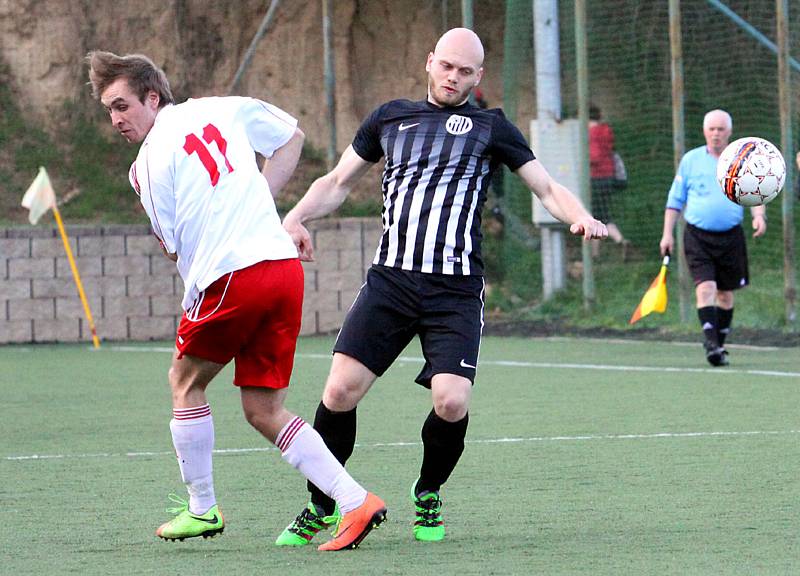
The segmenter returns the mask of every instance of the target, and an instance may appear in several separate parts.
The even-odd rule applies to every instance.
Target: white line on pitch
[[[665,432],[645,434],[596,434],[564,436],[513,437],[465,440],[467,444],[483,444],[569,442],[608,440],[639,440],[728,437],[740,437],[794,435],[800,434],[800,430],[786,430],[784,431],[718,431],[696,432]],[[44,454],[5,456],[2,460],[13,461],[124,457],[133,458],[159,456],[174,456],[174,451],[143,451],[142,452],[108,453]],[[216,449],[213,454],[230,455],[278,451],[272,446],[251,448]],[[421,441],[401,442],[355,443],[357,448],[369,449],[373,448],[421,446]]]
[[[609,371],[640,372],[700,373],[725,374],[740,374],[779,377],[800,378],[800,372],[727,368],[722,369],[714,368],[670,367],[638,366],[568,363],[536,362],[501,360],[480,360],[480,366],[497,366],[531,368],[604,370]],[[113,351],[126,352],[172,352],[173,348],[159,347],[114,346],[109,349]],[[330,359],[331,354],[298,353],[295,358],[318,359]],[[398,361],[423,363],[424,359],[420,357],[400,356]]]

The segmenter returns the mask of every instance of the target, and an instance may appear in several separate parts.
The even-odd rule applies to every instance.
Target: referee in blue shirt
[[[718,158],[729,142],[732,131],[732,118],[726,111],[716,109],[709,112],[704,116],[703,129],[706,144],[687,152],[682,158],[667,199],[660,249],[662,255],[673,251],[674,245],[673,231],[681,211],[687,223],[684,238],[684,246],[687,263],[695,284],[696,302],[699,320],[705,337],[704,346],[708,362],[714,366],[728,365],[728,353],[724,346],[732,322],[734,305],[734,290],[744,287],[749,283],[746,245],[742,223],[744,212],[743,207],[729,200],[722,192],[716,177],[716,169]],[[751,207],[753,238],[763,235],[767,228],[765,206]]]

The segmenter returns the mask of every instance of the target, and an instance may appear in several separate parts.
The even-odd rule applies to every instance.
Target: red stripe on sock
[[[276,439],[276,443],[281,452],[285,452],[290,446],[296,435],[305,423],[300,417],[295,417],[284,429],[279,439]]]
[[[212,415],[211,414],[210,406],[207,404],[202,406],[184,409],[173,409],[173,417],[177,420],[188,420],[201,418]]]

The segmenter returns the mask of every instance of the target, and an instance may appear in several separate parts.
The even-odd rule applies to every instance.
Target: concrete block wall
[[[124,226],[74,226],[66,229],[99,337],[106,341],[172,339],[181,314],[182,282],[173,263],[164,257],[158,243],[146,225]],[[0,343],[64,342],[91,341],[91,336],[62,241],[57,228],[31,227],[0,228]],[[304,264],[306,289],[301,333],[305,335],[330,332],[338,329],[370,266],[381,230],[379,219],[346,218],[321,220],[310,225],[316,252],[316,262]]]

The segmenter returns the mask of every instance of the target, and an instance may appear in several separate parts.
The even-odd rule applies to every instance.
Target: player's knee
[[[182,376],[181,371],[172,366],[168,372],[168,380],[172,393],[173,399],[179,399],[183,398],[187,395],[190,388],[189,380]]]
[[[706,281],[697,285],[696,290],[696,295],[699,306],[713,305],[717,294],[716,282]]]
[[[361,396],[360,387],[356,384],[344,382],[328,383],[323,394],[323,404],[330,410],[338,412],[343,412],[351,410],[356,406]]]
[[[734,301],[734,295],[732,291],[719,291],[717,294],[717,304],[723,308],[729,309],[733,307]]]
[[[449,422],[456,422],[461,420],[466,416],[469,407],[467,399],[459,395],[447,395],[434,400],[434,410],[437,416],[442,419]]]
[[[272,415],[263,410],[263,408],[243,404],[243,415],[250,426],[259,431],[263,431],[269,423],[273,421]]]
[[[205,401],[204,395],[205,383],[195,375],[171,366],[168,372],[168,378],[174,405],[181,406],[194,405],[198,402]]]

